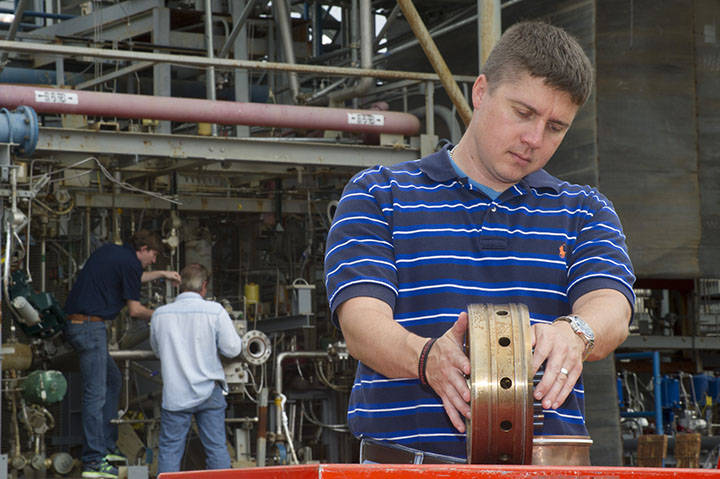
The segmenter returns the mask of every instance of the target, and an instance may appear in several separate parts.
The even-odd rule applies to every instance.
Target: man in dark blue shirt
[[[180,280],[179,273],[172,271],[155,271],[143,272],[144,268],[155,263],[157,254],[164,248],[157,234],[143,229],[134,234],[129,244],[122,245],[106,244],[97,249],[86,261],[69,295],[65,306],[68,322],[65,330],[66,338],[79,354],[81,376],[83,381],[82,409],[83,445],[83,478],[117,478],[118,470],[110,462],[124,460],[117,450],[116,443],[118,435],[117,427],[109,421],[117,416],[119,395],[121,388],[121,375],[117,366],[108,353],[105,321],[112,320],[126,306],[131,317],[148,320],[154,311],[140,304],[140,283],[162,278],[178,284]]]

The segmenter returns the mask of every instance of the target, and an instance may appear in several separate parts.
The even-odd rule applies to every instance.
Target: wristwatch
[[[593,349],[595,340],[595,336],[593,331],[587,323],[578,315],[567,315],[556,318],[553,322],[562,321],[569,323],[573,331],[584,341],[585,345],[583,353],[583,360],[585,360]]]

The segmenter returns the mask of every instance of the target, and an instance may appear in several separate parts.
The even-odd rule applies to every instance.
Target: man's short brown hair
[[[519,75],[526,73],[534,77],[544,78],[546,85],[568,93],[575,104],[579,106],[583,105],[591,93],[593,73],[592,64],[576,39],[562,29],[543,22],[534,21],[518,23],[507,29],[491,52],[481,71],[487,78],[491,92],[503,82],[517,80]]]
[[[134,234],[130,240],[130,243],[136,251],[140,251],[144,245],[150,250],[154,250],[163,254],[164,246],[158,234],[147,230],[141,229]]]

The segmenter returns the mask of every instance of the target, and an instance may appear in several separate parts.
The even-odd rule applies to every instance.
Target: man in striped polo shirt
[[[444,149],[419,160],[387,167],[380,166],[358,173],[346,186],[327,239],[325,265],[327,293],[334,323],[341,328],[350,352],[359,362],[348,410],[348,423],[355,436],[462,459],[466,458],[465,420],[470,414],[470,393],[464,376],[470,373],[470,362],[460,346],[467,328],[466,306],[472,303],[525,303],[529,308],[534,349],[533,368],[545,371],[533,394],[545,411],[544,435],[585,435],[582,361],[606,358],[626,337],[632,311],[634,275],[619,220],[610,201],[592,187],[568,184],[542,170],[562,141],[577,112],[591,94],[592,66],[579,44],[563,30],[540,22],[525,22],[509,28],[493,50],[471,90],[474,110],[471,122],[457,146]],[[426,378],[419,378],[418,361],[424,359]],[[438,338],[427,352],[430,339]]]

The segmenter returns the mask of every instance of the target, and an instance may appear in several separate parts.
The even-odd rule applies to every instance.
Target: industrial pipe
[[[451,100],[456,107],[466,127],[469,123],[472,116],[472,111],[466,101],[455,81],[449,69],[415,7],[412,0],[398,0],[401,9],[431,64],[438,75],[442,84]]]
[[[205,0],[205,15],[204,19],[205,29],[206,54],[209,59],[214,59],[213,31],[212,26],[212,0]],[[206,98],[212,101],[216,100],[215,67],[210,64],[206,69]],[[212,136],[217,136],[217,124],[212,124],[211,128]]]
[[[305,74],[317,74],[333,76],[347,76],[351,77],[370,76],[383,79],[431,80],[436,81],[440,79],[436,73],[413,72],[396,70],[349,68],[323,65],[291,64],[273,62],[217,58],[211,59],[201,56],[171,54],[83,47],[52,44],[44,44],[15,41],[0,40],[0,50],[33,54],[87,57],[132,61],[146,61],[160,63],[169,63],[199,68],[212,65],[219,69],[231,70],[236,69],[244,69],[260,71],[292,71]],[[454,75],[461,81],[475,82],[476,77],[464,75]]]
[[[325,351],[296,351],[294,352],[285,352],[278,354],[275,360],[275,387],[276,397],[282,397],[282,364],[284,360],[291,358],[328,358],[328,353]],[[276,421],[276,431],[278,435],[282,435],[282,409],[277,407],[276,412],[277,423]],[[288,437],[287,439],[289,443],[292,439]]]
[[[279,28],[286,62],[291,65],[296,63],[292,34],[291,20],[286,0],[272,0],[272,6],[274,11],[275,21]],[[290,72],[288,78],[293,101],[296,102],[300,91],[300,87],[298,77],[296,72]]]
[[[359,110],[267,104],[231,102],[190,99],[55,89],[41,89],[29,86],[1,85],[0,90],[0,107],[31,106],[40,113],[73,114],[127,118],[145,118],[183,122],[214,123],[230,125],[245,125],[305,129],[336,130],[352,132],[415,135],[419,132],[420,123],[417,117],[406,113],[369,110]]]
[[[258,420],[256,458],[256,465],[259,467],[264,467],[266,463],[267,442],[266,442],[268,419],[267,413],[268,411],[268,387],[263,387],[260,392],[258,403]]]
[[[360,36],[360,66],[364,69],[371,69],[373,65],[373,49],[372,24],[372,9],[371,0],[360,0],[359,10]],[[349,88],[334,92],[329,95],[331,105],[341,103],[348,99],[357,97],[363,95],[370,87],[374,85],[374,79],[371,77],[362,77],[354,87]]]
[[[478,42],[479,61],[477,70],[481,70],[491,51],[499,39],[502,33],[501,14],[501,4],[500,0],[477,0],[477,14]]]
[[[158,359],[153,351],[149,350],[111,350],[107,353],[114,359],[119,360],[153,360]]]
[[[12,107],[17,107],[17,111],[11,112],[4,108],[0,109],[0,143],[10,143],[16,145],[15,152],[20,155],[28,157],[32,155],[37,144],[39,133],[39,126],[37,116],[34,110],[28,106],[24,106],[23,102],[18,102]],[[0,90],[5,89],[1,85]]]

